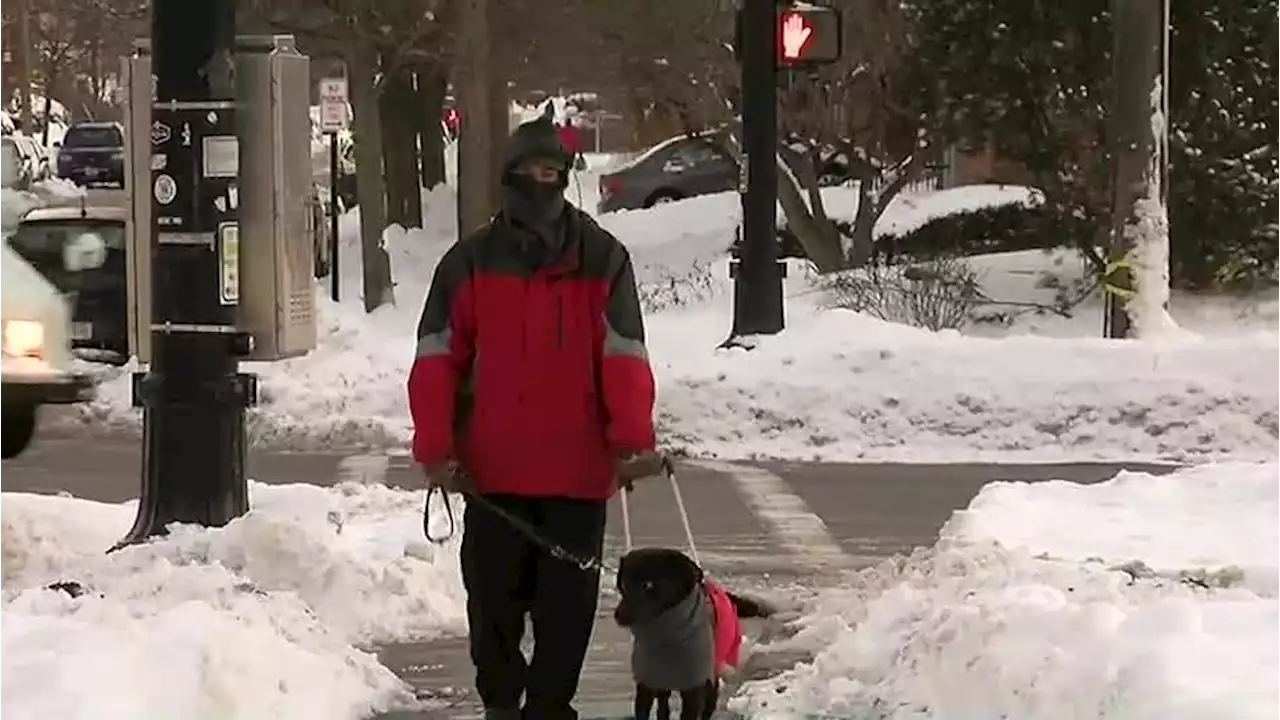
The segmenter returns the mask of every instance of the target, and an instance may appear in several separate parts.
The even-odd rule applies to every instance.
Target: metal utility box
[[[298,52],[292,35],[237,37],[236,66],[237,91],[238,185],[231,197],[238,207],[238,325],[254,339],[250,360],[274,360],[306,354],[316,345],[316,294],[313,277],[313,238],[308,226],[308,200],[311,190],[311,129],[309,111],[309,59]],[[126,93],[126,169],[130,196],[128,266],[130,348],[141,362],[149,362],[151,299],[151,249],[152,170],[165,159],[151,152],[152,132],[151,109],[154,91],[149,40],[137,40],[132,57],[124,58],[122,70]]]

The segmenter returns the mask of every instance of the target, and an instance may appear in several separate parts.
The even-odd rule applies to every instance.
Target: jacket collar
[[[560,255],[554,262],[535,268],[526,265],[527,270],[531,276],[557,277],[571,273],[581,266],[582,246],[585,224],[591,220],[575,207],[567,204],[562,218],[560,231],[563,235],[563,243]],[[533,232],[516,224],[501,211],[495,218],[496,223],[506,227],[510,241],[514,244],[529,241],[537,242],[536,238],[528,241],[520,236]]]

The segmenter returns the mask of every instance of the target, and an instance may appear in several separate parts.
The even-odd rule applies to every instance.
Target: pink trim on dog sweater
[[[726,591],[711,580],[704,579],[704,588],[711,603],[713,611],[715,639],[715,649],[714,656],[717,675],[724,671],[727,666],[738,666],[742,636],[741,623],[736,611]]]

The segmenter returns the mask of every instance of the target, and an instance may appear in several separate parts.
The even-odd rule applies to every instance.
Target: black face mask
[[[509,216],[532,229],[539,230],[548,229],[559,217],[564,209],[563,188],[558,184],[543,183],[523,174],[507,173],[503,179],[503,209]]]

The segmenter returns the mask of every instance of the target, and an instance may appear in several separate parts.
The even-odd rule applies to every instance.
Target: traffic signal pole
[[[134,526],[117,547],[163,533],[174,522],[219,526],[247,512],[245,409],[254,395],[253,377],[237,373],[237,358],[249,352],[251,339],[235,326],[239,294],[237,205],[238,147],[236,143],[235,38],[235,0],[152,0],[152,64],[155,81],[151,130],[151,187],[134,187],[132,191],[152,193],[152,267],[151,360],[148,373],[134,375],[134,404],[143,406],[143,453],[141,494]]]
[[[779,261],[776,231],[777,153],[777,108],[776,101],[778,29],[776,0],[742,0],[741,30],[742,144],[746,173],[741,251],[741,259],[734,272],[734,315],[730,343],[743,336],[780,333],[784,327],[783,294],[784,262]]]

